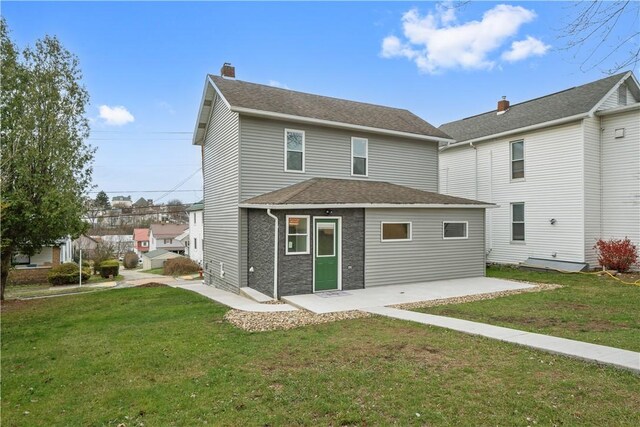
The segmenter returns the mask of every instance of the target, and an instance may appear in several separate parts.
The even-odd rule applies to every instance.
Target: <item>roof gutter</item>
[[[496,139],[506,136],[530,131],[552,126],[559,125],[583,119],[593,115],[588,112],[587,112],[559,119],[536,124],[499,133],[454,143],[440,148],[440,151],[444,151],[450,148],[466,145],[473,143]]]
[[[231,106],[230,110],[234,112],[258,117],[262,117],[297,122],[314,124],[324,126],[328,126],[340,128],[357,130],[361,131],[415,139],[434,142],[454,142],[453,139],[424,135],[392,130],[352,124],[327,120],[306,117],[287,114],[235,106]]]
[[[439,209],[445,208],[466,209],[493,208],[499,207],[497,205],[489,203],[465,204],[395,204],[381,203],[375,204],[367,203],[321,204],[262,204],[240,203],[239,208],[246,208],[274,210],[297,209],[319,209],[362,208],[420,208],[424,209],[428,208]]]
[[[605,110],[595,112],[596,117],[597,116],[606,116],[630,111],[639,110],[640,108],[640,102],[632,104],[631,104],[624,106],[617,107]]]

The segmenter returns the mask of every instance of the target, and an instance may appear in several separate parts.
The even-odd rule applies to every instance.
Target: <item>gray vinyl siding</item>
[[[368,177],[359,179],[389,182],[422,190],[438,192],[438,160],[437,143],[414,140],[332,128],[264,119],[241,115],[241,201],[315,177],[336,178],[352,178],[351,173],[351,137],[368,138]],[[284,129],[305,130],[305,173],[284,172]]]
[[[365,287],[386,285],[418,283],[436,280],[483,276],[485,272],[484,209],[365,209]],[[381,224],[383,222],[412,222],[412,240],[399,242],[381,242]],[[444,240],[442,236],[442,221],[468,221],[468,240]]]
[[[204,144],[205,160],[203,164],[204,170],[204,233],[206,241],[204,252],[205,279],[207,284],[211,284],[227,290],[237,291],[239,287],[239,211],[238,207],[239,189],[238,181],[239,171],[239,121],[237,113],[232,113],[220,99],[216,98],[209,121]],[[225,277],[220,276],[221,263],[224,263]]]

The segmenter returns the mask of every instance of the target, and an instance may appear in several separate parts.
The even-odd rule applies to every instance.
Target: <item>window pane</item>
[[[288,225],[288,234],[307,234],[307,218],[299,217],[290,217]]]
[[[408,239],[409,237],[409,227],[410,227],[408,223],[390,223],[386,224],[383,224],[383,240]]]
[[[512,204],[512,221],[515,222],[523,222],[525,221],[524,212],[524,204],[522,203],[515,203],[517,204]]]
[[[302,170],[302,152],[288,151],[287,154],[287,170],[303,171]]]
[[[307,252],[307,235],[295,235],[293,236],[288,236],[288,253],[297,252]]]
[[[328,224],[324,225],[319,225],[318,229],[317,244],[318,245],[317,254],[319,256],[333,256],[335,247],[334,242],[334,228],[333,224]]]
[[[512,179],[515,179],[524,178],[524,163],[523,159],[518,161],[513,161],[512,164]]]
[[[367,173],[366,166],[366,162],[367,162],[366,158],[361,158],[355,157],[353,160],[353,174],[356,175],[366,175]]]
[[[365,157],[367,156],[367,152],[366,148],[367,144],[367,140],[363,139],[355,139],[355,137],[352,141],[353,147],[353,156],[356,157]]]
[[[512,224],[512,239],[515,241],[524,241],[525,239],[525,224],[523,223],[516,223]]]
[[[524,144],[521,140],[520,142],[515,142],[511,144],[512,150],[512,160],[522,160],[524,157],[523,149]]]
[[[287,150],[299,151],[303,151],[303,134],[296,132],[287,132]]]
[[[467,237],[466,223],[446,223],[445,221],[444,228],[444,238],[463,238]]]

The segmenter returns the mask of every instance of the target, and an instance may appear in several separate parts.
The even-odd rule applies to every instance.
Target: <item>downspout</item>
[[[274,219],[274,262],[273,295],[273,299],[278,299],[278,243],[279,239],[278,232],[279,231],[278,224],[278,220],[277,216],[273,215],[270,208],[266,211],[268,216]]]

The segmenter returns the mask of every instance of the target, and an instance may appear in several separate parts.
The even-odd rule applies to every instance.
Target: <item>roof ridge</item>
[[[231,81],[235,81],[243,84],[247,84],[251,85],[258,86],[281,91],[292,92],[304,95],[309,95],[323,98],[349,102],[376,107],[380,107],[390,109],[402,111],[406,111],[412,113],[408,109],[367,102],[353,100],[349,99],[330,96],[322,95],[314,93],[300,91],[291,89],[287,89],[269,85],[265,84],[251,82],[237,79],[230,80]],[[229,80],[219,76],[210,74],[210,76],[221,78],[225,80]]]

